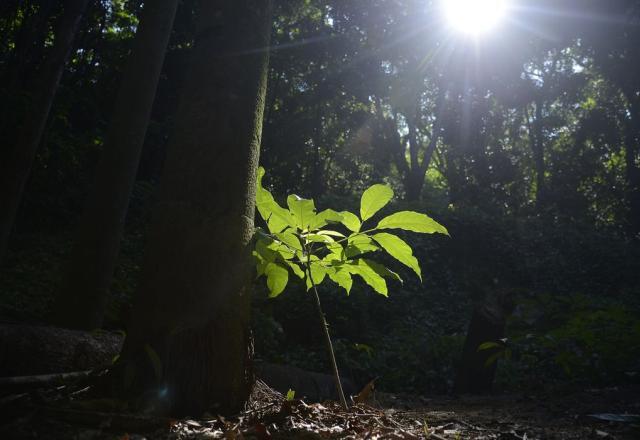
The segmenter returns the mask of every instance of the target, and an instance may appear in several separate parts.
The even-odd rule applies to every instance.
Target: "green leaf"
[[[391,270],[382,264],[376,262],[371,260],[363,259],[364,262],[376,272],[376,273],[384,278],[390,278],[403,283],[402,278],[395,272]]]
[[[346,237],[345,236],[345,235],[339,232],[331,230],[321,230],[317,232],[317,233],[321,235],[325,235],[337,237],[342,238]]]
[[[347,258],[351,258],[368,252],[372,252],[376,251],[380,249],[370,236],[362,234],[354,234],[349,236],[347,242],[347,246],[345,250],[345,254]]]
[[[290,230],[285,231],[280,233],[273,234],[288,247],[290,251],[302,252],[302,246],[297,236]]]
[[[287,392],[285,397],[286,401],[290,401],[294,400],[295,395],[295,391],[291,389],[290,388]]]
[[[360,215],[363,222],[370,218],[390,201],[394,194],[390,186],[381,184],[376,184],[364,191],[361,198]]]
[[[422,281],[421,274],[421,270],[417,259],[413,256],[413,252],[410,246],[400,238],[395,235],[387,233],[380,233],[373,235],[373,239],[388,253],[397,260],[412,269]]]
[[[309,229],[312,230],[318,229],[325,226],[329,223],[340,223],[343,217],[342,214],[335,211],[331,209],[327,209],[317,214],[311,221],[309,225]]]
[[[295,222],[295,226],[301,230],[305,230],[316,221],[316,211],[314,201],[310,199],[304,199],[296,195],[290,195],[287,199],[287,204]]]
[[[344,247],[340,244],[335,242],[327,244],[326,248],[329,252],[323,259],[323,261],[328,262],[340,262],[344,260],[345,256]]]
[[[339,268],[333,271],[327,271],[329,278],[338,285],[346,290],[348,295],[352,286],[353,282],[351,275],[347,269]]]
[[[388,291],[386,283],[383,277],[379,274],[363,260],[359,259],[355,264],[348,264],[344,267],[351,273],[360,276],[364,281],[378,293],[382,294],[384,296],[388,296]]]
[[[286,262],[290,268],[291,268],[295,275],[299,277],[300,279],[304,279],[305,275],[304,271],[302,270],[298,264],[288,261],[286,261]]]
[[[316,262],[312,261],[310,265],[311,280],[307,273],[306,282],[307,291],[312,288],[311,278],[316,286],[321,284],[327,274],[327,271],[324,266],[321,265],[320,262]]]
[[[479,345],[477,351],[479,351],[486,350],[494,348],[504,349],[504,345],[502,345],[496,342],[488,341],[490,342],[485,342]]]
[[[257,176],[256,199],[256,207],[261,216],[266,222],[270,232],[274,233],[282,231],[288,227],[295,225],[289,211],[280,206],[275,200],[271,193],[262,186],[262,182],[265,172],[264,167],[259,167]]]
[[[331,236],[323,234],[317,234],[313,233],[311,234],[306,234],[303,236],[310,244],[311,242],[318,243],[334,243],[335,241]]]
[[[266,265],[264,272],[267,277],[267,286],[270,292],[268,297],[272,298],[277,297],[285,288],[288,282],[288,270],[282,266],[277,263],[272,262]]]
[[[424,214],[412,211],[402,211],[390,215],[382,219],[378,224],[376,229],[401,229],[414,232],[431,234],[435,232],[449,235],[447,229],[431,218]]]
[[[341,223],[350,230],[354,232],[359,232],[361,226],[361,222],[359,218],[354,214],[348,211],[341,211],[342,218]]]

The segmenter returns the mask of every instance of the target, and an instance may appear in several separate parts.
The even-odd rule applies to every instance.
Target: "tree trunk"
[[[159,0],[145,4],[135,41],[124,74],[94,185],[87,201],[77,234],[67,271],[58,292],[54,313],[55,322],[66,327],[89,330],[101,327],[108,295],[109,287],[116,263],[130,196],[133,187],[158,82],[177,7],[178,0]]]
[[[496,295],[490,295],[479,305],[475,309],[467,332],[462,355],[455,382],[455,389],[456,393],[486,394],[491,392],[495,375],[497,361],[487,364],[488,359],[494,354],[496,349],[478,350],[479,346],[486,342],[496,342],[504,337],[506,322],[514,307],[511,297],[507,292],[501,292]]]
[[[75,34],[86,6],[88,0],[70,0],[64,3],[64,11],[55,28],[53,45],[34,80],[29,95],[29,103],[24,114],[29,116],[19,124],[7,127],[0,135],[2,144],[6,145],[7,151],[3,153],[3,160],[0,166],[0,260],[4,256],[25,185],[36,153],[65,64],[71,50]]]
[[[541,208],[545,201],[545,172],[544,149],[542,111],[543,103],[541,99],[537,99],[535,103],[535,118],[533,122],[533,139],[531,145],[534,160],[536,175],[536,207]]]
[[[232,413],[241,409],[247,401],[253,381],[251,365],[252,349],[249,321],[251,278],[250,246],[253,230],[255,188],[266,86],[270,27],[270,2],[262,0],[228,0],[202,3],[195,44],[173,135],[168,146],[166,165],[161,182],[159,202],[154,212],[141,280],[134,302],[131,324],[113,384],[124,396],[161,395],[162,406],[175,415],[197,415],[207,410],[214,414]]]
[[[629,210],[629,217],[628,221],[632,234],[640,234],[640,169],[638,165],[640,158],[640,102],[630,104],[630,108],[631,120],[626,122],[625,133],[625,157],[627,188],[627,195]]]
[[[418,153],[421,147],[417,137],[417,129],[413,119],[407,118],[409,150],[410,161],[408,171],[404,179],[406,195],[406,199],[409,201],[417,201],[420,197],[420,196],[424,182],[424,173],[421,168],[418,157]]]

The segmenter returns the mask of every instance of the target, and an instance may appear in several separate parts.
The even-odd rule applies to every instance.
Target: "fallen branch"
[[[91,370],[85,371],[40,375],[4,377],[0,377],[0,395],[13,394],[17,392],[22,392],[37,388],[63,384],[71,381],[75,382],[89,377]]]

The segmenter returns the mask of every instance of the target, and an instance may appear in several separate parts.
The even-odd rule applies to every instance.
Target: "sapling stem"
[[[305,252],[307,255],[307,260],[305,264],[308,276],[312,286],[316,302],[317,309],[321,322],[324,331],[325,341],[329,354],[334,376],[336,388],[341,403],[345,410],[349,408],[342,388],[341,382],[330,335],[327,322],[324,314],[322,308],[317,288],[312,276],[310,266],[310,257],[307,249],[305,245]]]

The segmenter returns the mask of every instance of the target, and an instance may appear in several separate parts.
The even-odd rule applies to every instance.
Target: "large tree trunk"
[[[263,0],[227,0],[202,3],[195,45],[177,118],[175,131],[170,141],[161,185],[159,202],[154,212],[140,286],[135,298],[132,319],[114,384],[128,395],[158,395],[158,389],[163,391],[164,403],[173,414],[232,413],[242,408],[248,398],[253,381],[251,366],[252,349],[249,325],[251,275],[250,246],[253,230],[255,187],[266,85],[270,28],[270,2]]]
[[[178,0],[159,0],[145,4],[134,45],[125,70],[94,186],[89,196],[79,227],[67,271],[58,292],[54,313],[56,323],[67,327],[87,330],[99,328],[102,324],[110,283],[116,263],[130,196],[135,180],[141,152],[159,78],[176,11]]]
[[[27,115],[20,124],[9,126],[0,134],[1,142],[6,150],[2,154],[2,161],[0,167],[0,259],[4,256],[25,185],[36,153],[65,64],[71,50],[75,34],[86,6],[88,0],[70,0],[64,3],[64,11],[55,27],[53,46],[47,56],[33,82],[25,115]]]

